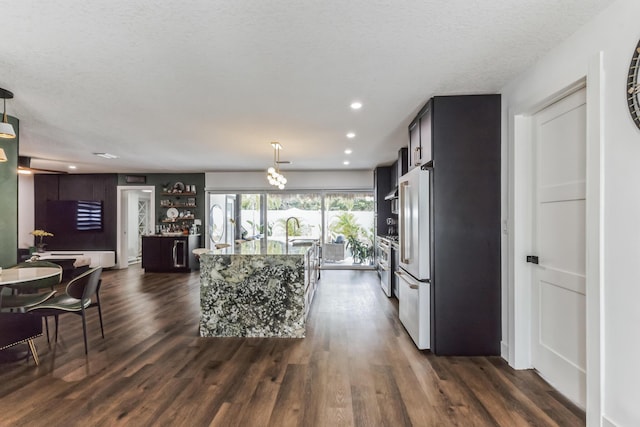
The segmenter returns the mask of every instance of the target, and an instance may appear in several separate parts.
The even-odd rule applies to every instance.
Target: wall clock
[[[640,59],[640,40],[633,54],[629,69],[627,83],[627,101],[629,110],[633,120],[637,127],[640,129],[640,77],[639,73]]]

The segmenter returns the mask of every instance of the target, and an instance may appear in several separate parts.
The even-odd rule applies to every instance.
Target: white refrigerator
[[[430,237],[431,210],[430,205],[431,194],[430,189],[431,171],[427,169],[416,168],[399,178],[399,214],[398,218],[399,232],[399,267],[396,272],[399,286],[399,317],[405,328],[419,349],[428,349],[430,345],[430,272],[431,268]]]

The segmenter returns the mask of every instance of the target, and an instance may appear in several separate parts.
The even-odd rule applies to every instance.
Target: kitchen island
[[[304,338],[306,330],[305,321],[317,283],[319,269],[318,244],[290,246],[288,252],[274,245],[261,246],[261,241],[252,241],[222,250],[212,251],[200,255],[200,292],[201,308],[200,337],[273,337]]]

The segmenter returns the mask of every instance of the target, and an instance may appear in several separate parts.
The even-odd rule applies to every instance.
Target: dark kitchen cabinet
[[[398,162],[397,160],[392,164],[391,168],[390,179],[390,184],[391,188],[393,188],[397,187],[398,179]]]
[[[419,119],[417,118],[409,125],[409,144],[408,159],[409,169],[412,169],[417,166],[421,165],[420,155],[421,157],[420,132]]]
[[[431,295],[430,310],[431,332],[431,351],[438,355],[499,355],[501,335],[500,210],[500,154],[501,95],[435,96],[424,107],[412,123],[419,126],[423,167],[429,167],[431,171]]]
[[[146,272],[186,272],[197,269],[199,265],[192,250],[199,247],[200,235],[162,236],[142,236],[142,266]]]
[[[376,225],[375,235],[386,235],[388,227],[387,224],[387,218],[394,217],[391,210],[392,201],[384,199],[395,187],[391,186],[392,180],[391,178],[392,166],[385,166],[383,167],[377,167],[374,171],[374,184],[375,214],[375,227]]]
[[[395,178],[396,182],[396,187],[400,178],[409,171],[408,160],[408,151],[409,151],[407,147],[402,147],[398,152],[398,156],[397,167],[396,172],[397,174]]]
[[[423,110],[422,114],[419,118],[420,136],[420,145],[419,154],[420,152],[419,160],[421,165],[427,163],[432,160],[432,116],[429,103],[427,109]]]
[[[430,101],[422,108],[416,117],[409,126],[408,170],[424,165],[432,160],[432,114],[432,105]]]

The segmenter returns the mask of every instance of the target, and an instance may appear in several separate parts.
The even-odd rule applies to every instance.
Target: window
[[[322,257],[326,267],[335,268],[351,268],[355,265],[373,265],[374,223],[374,198],[372,192],[318,192],[300,193],[278,192],[263,193],[209,194],[210,211],[216,203],[223,205],[222,200],[236,199],[237,213],[231,209],[227,209],[225,223],[236,224],[234,239],[260,239],[264,249],[273,254],[286,253],[286,240],[288,236],[290,245],[304,245],[316,240],[327,246],[324,248],[330,256]],[[208,231],[212,233],[213,220],[209,217]],[[227,232],[226,242],[233,243]],[[329,253],[332,249],[336,251],[333,255]]]

